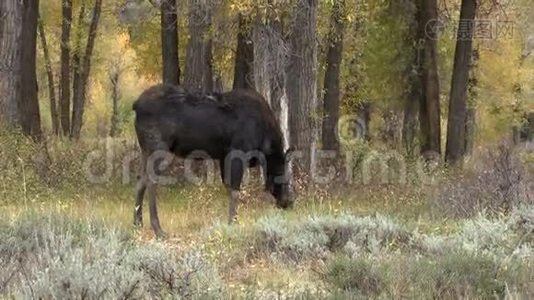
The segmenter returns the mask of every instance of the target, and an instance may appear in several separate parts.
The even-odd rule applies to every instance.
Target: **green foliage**
[[[399,111],[407,97],[416,57],[415,47],[416,9],[414,1],[366,1],[346,0],[345,34],[341,80],[341,97],[343,110],[348,113],[354,112],[362,102],[370,103],[374,110],[371,119],[378,132],[383,125],[379,121],[382,111]],[[159,81],[162,66],[159,9],[149,1],[134,0],[104,3],[102,18],[97,41],[88,91],[88,100],[83,136],[101,136],[109,133],[111,104],[108,85],[108,72],[111,58],[122,57],[114,50],[121,48],[127,50],[128,69],[122,82],[123,101],[126,108],[148,86]],[[534,70],[532,56],[522,58],[522,54],[527,53],[531,28],[528,1],[518,1],[504,5],[498,10],[492,3],[483,1],[480,6],[481,17],[497,21],[513,21],[517,26],[514,36],[487,40],[477,40],[475,45],[480,51],[479,67],[474,73],[477,78],[477,97],[485,101],[470,100],[477,109],[477,141],[482,144],[495,141],[508,134],[512,126],[521,124],[523,112],[533,109],[529,96],[533,93],[529,84]],[[213,41],[213,58],[214,76],[220,79],[225,89],[231,86],[237,28],[237,13],[263,17],[269,9],[287,26],[291,11],[290,7],[282,3],[265,1],[232,1],[217,2],[212,16],[213,24],[209,34]],[[458,1],[446,0],[440,7],[440,18],[445,24],[438,41],[438,56],[443,116],[446,116],[455,45],[454,32],[458,17]],[[54,73],[58,78],[60,57],[59,42],[61,31],[61,1],[41,1],[40,14],[44,24]],[[317,32],[320,51],[318,69],[323,70],[327,47],[326,43],[333,1],[319,1],[317,16]],[[182,75],[186,72],[185,65],[188,37],[188,22],[189,2],[178,0],[179,51]],[[41,114],[45,132],[50,132],[50,109],[47,89],[39,88]],[[86,21],[82,30],[80,46],[76,45],[77,19],[81,1],[73,1],[73,50],[84,46],[87,34]],[[48,85],[40,48],[38,68],[39,87],[44,87]],[[131,136],[131,114],[124,114],[124,136]],[[94,1],[87,1],[86,20],[90,15],[90,8]],[[117,47],[123,35],[129,36],[126,44]],[[318,72],[318,82],[322,82],[322,72]],[[376,135],[374,126],[370,136]],[[517,87],[521,87],[521,93],[517,93]]]
[[[410,68],[413,62],[415,41],[413,39],[413,25],[415,13],[414,5],[385,1],[365,1],[358,3],[354,11],[349,11],[348,16],[349,23],[347,27],[348,33],[345,40],[344,65],[342,72],[342,81],[344,88],[344,95],[345,103],[352,111],[359,103],[369,102],[379,106],[399,107],[402,105],[409,78]]]
[[[160,75],[162,67],[162,59],[160,54],[161,50],[161,40],[157,38],[152,38],[160,35],[160,23],[158,19],[154,18],[154,19],[138,24],[130,26],[129,31],[133,48],[137,54],[136,69],[138,73],[146,75],[153,78],[160,78]]]

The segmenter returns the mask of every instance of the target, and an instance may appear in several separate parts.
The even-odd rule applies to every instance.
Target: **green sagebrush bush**
[[[246,257],[251,258],[257,257],[266,258],[274,263],[300,265],[312,264],[321,266],[317,273],[322,282],[328,286],[315,290],[308,290],[307,298],[355,299],[374,298],[484,298],[513,296],[524,297],[534,292],[530,284],[534,279],[533,237],[534,211],[532,206],[524,206],[513,210],[510,214],[497,217],[479,215],[474,218],[458,223],[456,232],[446,234],[427,234],[412,230],[384,216],[359,217],[350,214],[310,216],[299,219],[288,219],[279,214],[272,214],[259,219],[253,227],[223,226],[212,231],[210,238],[216,237],[217,246],[222,244],[243,259],[243,253],[235,249],[248,249]]]
[[[407,247],[412,247],[416,240],[412,238],[412,233],[402,226],[384,216],[366,217],[358,217],[348,214],[344,214],[337,216],[328,215],[320,216],[310,216],[301,220],[290,221],[277,214],[273,214],[259,219],[255,227],[245,232],[239,231],[235,232],[245,236],[241,238],[246,244],[251,256],[260,255],[266,255],[283,261],[297,263],[303,260],[324,258],[332,253],[341,252],[352,254],[360,252],[374,253]],[[225,235],[232,234],[227,231]]]
[[[341,252],[327,258],[321,278],[335,288],[345,291],[350,291],[362,295],[390,298],[406,297],[411,298],[501,298],[506,296],[519,297],[527,297],[534,292],[532,285],[534,278],[534,232],[532,228],[534,217],[533,206],[516,208],[509,216],[489,219],[481,215],[471,220],[464,221],[457,232],[447,236],[412,233],[412,237],[417,248],[410,248],[406,251],[371,252],[361,251],[350,254]]]
[[[513,211],[508,222],[509,228],[523,235],[526,240],[524,241],[530,243],[534,243],[534,204],[529,206],[523,206],[518,208]]]
[[[46,217],[28,215],[19,218],[12,224],[0,223],[0,297],[51,299],[142,298],[186,298],[213,297],[223,292],[223,286],[216,270],[204,257],[202,253],[193,250],[183,253],[174,253],[162,244],[157,242],[137,245],[133,241],[128,232],[114,228],[110,228],[93,221],[75,221],[59,215],[50,215]]]
[[[370,296],[381,298],[396,298],[403,297],[423,299],[483,298],[502,298],[512,293],[525,296],[533,292],[532,287],[528,285],[533,280],[531,266],[518,259],[502,261],[490,256],[457,250],[435,255],[412,255],[401,253],[390,253],[379,257],[367,254],[356,257],[349,257],[345,255],[338,255],[328,260],[320,277],[333,288],[342,291],[349,291],[357,295]]]
[[[372,260],[359,257],[360,258],[350,258],[346,256],[339,256],[329,261],[326,272],[323,276],[323,279],[334,286],[346,291],[350,291],[363,296],[376,295],[380,294],[383,287],[383,279],[377,269],[375,264]]]
[[[491,257],[463,252],[448,252],[441,255],[433,257],[423,257],[413,261],[409,271],[410,280],[418,291],[425,292],[428,297],[441,298],[476,297],[481,297],[504,296],[506,284],[505,278],[498,278],[496,272],[498,269],[498,262]]]

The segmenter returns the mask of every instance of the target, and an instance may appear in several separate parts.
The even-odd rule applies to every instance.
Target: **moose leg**
[[[142,226],[142,218],[143,200],[147,185],[147,179],[145,174],[142,174],[139,179],[137,183],[136,190],[136,199],[134,211],[134,225],[137,226]]]
[[[157,188],[157,184],[151,180],[148,180],[147,186],[149,202],[150,219],[151,225],[155,233],[158,238],[164,238],[165,234],[161,228],[158,216],[156,198]]]
[[[231,224],[236,220],[237,208],[237,204],[239,193],[239,191],[231,189],[230,189],[229,193],[230,195],[229,208],[228,223]]]
[[[136,187],[136,198],[134,212],[134,222],[133,222],[135,226],[142,226],[142,218],[143,200],[147,185],[146,163],[147,163],[146,155],[143,154],[141,158],[140,173],[138,181]]]
[[[223,181],[225,185],[229,191],[229,208],[228,223],[231,224],[235,221],[236,217],[237,209],[237,202],[241,183],[244,171],[244,165],[242,159],[236,158],[225,162],[221,161],[220,163],[221,169],[221,176],[223,177]]]
[[[154,152],[151,156],[147,158],[147,180],[146,187],[148,195],[149,202],[149,206],[150,218],[151,225],[155,233],[158,238],[163,238],[166,236],[161,228],[158,216],[156,197],[157,199],[157,185],[164,179],[161,175],[169,165],[171,163],[173,155],[165,150],[159,150]]]

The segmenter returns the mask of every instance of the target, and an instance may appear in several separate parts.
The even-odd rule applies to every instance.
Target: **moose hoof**
[[[169,237],[168,236],[165,232],[161,231],[157,232],[156,233],[156,238],[159,240],[165,240]]]
[[[134,219],[133,225],[137,228],[141,228],[143,227],[143,223],[141,219]]]

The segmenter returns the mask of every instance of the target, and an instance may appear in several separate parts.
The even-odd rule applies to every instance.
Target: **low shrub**
[[[83,222],[56,215],[41,217],[30,215],[21,217],[10,225],[4,222],[0,224],[0,266],[0,297],[52,299],[103,298],[180,298],[213,297],[223,292],[223,286],[216,270],[204,257],[201,252],[192,250],[181,253],[173,253],[164,244],[156,243],[136,244],[128,232],[115,228],[110,228],[93,221]]]
[[[327,215],[321,216],[312,216],[296,221],[289,221],[278,215],[267,216],[259,220],[254,230],[249,233],[250,247],[254,255],[267,255],[287,261],[297,262],[310,259],[322,259],[332,253],[341,252],[351,254],[363,252],[368,253],[377,253],[402,248],[408,248],[413,246],[412,233],[402,226],[383,216],[369,217],[358,217],[348,214],[343,214],[338,216]]]
[[[531,266],[518,258],[505,261],[497,260],[491,256],[456,250],[437,255],[413,255],[397,253],[378,256],[365,254],[357,257],[337,256],[328,260],[320,274],[320,278],[331,287],[334,295],[338,291],[351,292],[352,295],[380,298],[454,299],[459,298],[504,298],[512,293],[524,297],[534,292],[529,284],[533,280]]]
[[[275,214],[264,217],[251,227],[221,225],[212,229],[198,251],[195,245],[185,249],[171,248],[163,242],[137,242],[130,232],[89,220],[74,220],[65,216],[28,214],[11,221],[4,217],[0,223],[0,297],[19,298],[218,298],[230,295],[254,298],[276,299],[280,297],[307,299],[312,298],[330,299],[353,298],[482,298],[514,296],[525,297],[534,292],[530,283],[534,280],[533,256],[532,207],[525,206],[499,218],[489,218],[482,216],[459,223],[457,232],[446,235],[413,232],[384,216],[358,217],[350,214],[314,216],[293,220]],[[310,267],[317,271],[317,284],[276,286],[249,284],[238,290],[223,282],[214,263],[224,267],[240,267],[234,264],[229,266],[222,263],[232,256],[239,257],[244,264],[255,256],[264,261],[284,266]]]
[[[528,297],[534,293],[531,283],[534,279],[534,231],[532,227],[534,218],[533,206],[527,206],[514,209],[508,216],[490,218],[481,215],[461,223],[457,232],[447,235],[413,233],[409,245],[416,246],[392,251],[366,251],[340,252],[333,256],[329,256],[320,277],[333,288],[345,291],[355,291],[359,294],[381,298],[481,298]]]
[[[482,216],[477,216],[479,217],[464,222],[458,233],[454,234],[451,240],[451,244],[456,248],[460,248],[472,253],[476,253],[494,255],[504,255],[506,251],[509,251],[508,247],[512,245],[517,238],[515,233],[509,229],[505,221],[501,219],[490,220]]]
[[[428,297],[433,298],[442,298],[489,297],[498,296],[502,297],[504,295],[506,283],[496,278],[498,267],[498,263],[494,261],[492,257],[461,252],[448,252],[443,255],[435,257],[424,257],[418,260],[415,260],[409,272],[411,282],[415,289],[421,292],[426,292]]]
[[[326,267],[326,272],[322,276],[325,281],[338,288],[346,291],[350,291],[364,296],[375,295],[375,296],[381,293],[383,288],[383,280],[376,268],[376,264],[372,261],[368,259],[360,257],[351,259],[345,256],[340,256],[331,260]]]
[[[509,219],[508,226],[513,230],[521,234],[525,239],[526,237],[525,243],[534,243],[534,205],[529,206],[523,206],[518,208],[514,210]]]
[[[118,184],[135,182],[139,163],[139,151],[134,139],[115,139],[107,138],[89,140],[73,141],[66,139],[62,140],[56,137],[47,137],[47,140],[38,143],[18,132],[0,127],[0,204],[24,201],[29,203],[35,200],[45,198],[40,196],[51,194],[56,191],[65,192],[73,191],[78,192],[88,187],[93,187],[97,184],[102,185]]]
[[[470,171],[466,171],[451,177],[440,184],[435,193],[430,200],[433,208],[439,213],[449,217],[466,218],[475,216],[481,212],[493,214],[508,213],[515,207],[523,205],[534,204],[534,180],[522,160],[519,152],[510,146],[504,144],[494,149],[490,149],[486,155],[481,159],[482,164]]]

